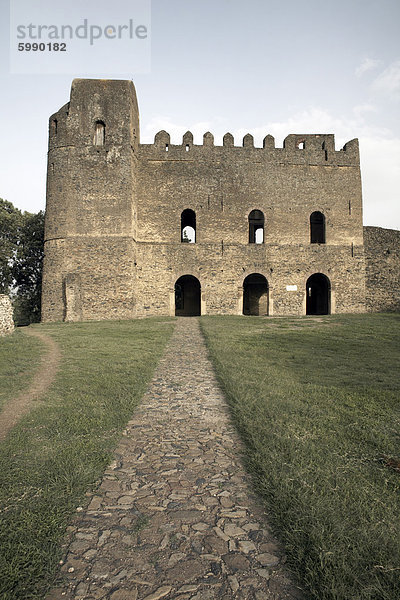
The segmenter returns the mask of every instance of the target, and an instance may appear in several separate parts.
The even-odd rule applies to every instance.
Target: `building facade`
[[[225,134],[222,146],[215,146],[212,133],[205,133],[202,145],[195,145],[190,131],[183,136],[182,145],[171,144],[169,134],[162,130],[155,137],[154,144],[140,144],[138,107],[133,82],[119,80],[73,80],[70,102],[50,118],[42,314],[43,321],[122,319],[154,315],[230,314],[289,315],[366,312],[366,271],[363,240],[361,179],[358,140],[349,141],[340,151],[335,149],[333,134],[289,135],[278,149],[271,135],[266,135],[262,148],[255,147],[252,135],[245,135],[242,146],[235,146],[232,134]]]

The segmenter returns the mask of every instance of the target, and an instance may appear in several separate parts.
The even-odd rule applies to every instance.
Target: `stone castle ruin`
[[[354,139],[336,151],[333,134],[287,135],[282,148],[275,147],[274,137],[266,135],[262,148],[255,147],[252,135],[247,134],[238,148],[231,134],[225,134],[222,146],[215,146],[212,133],[205,133],[202,145],[193,144],[193,135],[187,131],[180,145],[171,144],[168,132],[156,133],[154,144],[140,144],[138,107],[134,85],[130,80],[77,80],[72,85],[70,102],[50,118],[42,314],[43,321],[122,319],[158,315],[240,314],[261,315],[294,315],[365,312],[369,310],[398,310],[400,306],[399,281],[399,231],[363,228],[361,180],[358,141]]]

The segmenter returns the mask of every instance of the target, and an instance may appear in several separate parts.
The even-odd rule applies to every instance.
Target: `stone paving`
[[[248,481],[240,461],[240,443],[231,423],[223,395],[218,386],[199,327],[198,319],[180,318],[149,388],[128,426],[115,453],[115,459],[105,472],[100,485],[91,497],[87,510],[81,510],[70,528],[68,545],[57,588],[50,593],[48,600],[74,599],[141,600],[177,599],[206,600],[217,599],[286,600],[303,597],[291,580],[285,566],[285,556],[270,533],[263,513],[249,490]]]

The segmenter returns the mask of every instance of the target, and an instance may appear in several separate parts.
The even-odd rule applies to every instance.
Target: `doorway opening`
[[[247,276],[243,283],[243,315],[267,316],[269,307],[269,294],[268,281],[263,275],[256,273]]]
[[[199,280],[195,277],[191,275],[184,275],[177,280],[175,284],[175,316],[200,316],[201,312],[201,288]]]
[[[331,285],[328,277],[320,273],[315,273],[308,278],[306,285],[306,315],[319,315],[330,314],[330,301]]]

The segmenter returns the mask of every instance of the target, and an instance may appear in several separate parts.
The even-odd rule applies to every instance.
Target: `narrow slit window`
[[[97,121],[96,124],[95,128],[94,145],[97,146],[103,146],[105,143],[105,126],[104,122],[100,121]]]
[[[189,144],[186,144],[186,148],[185,146],[186,152],[189,152],[190,148]]]
[[[310,216],[310,243],[322,244],[326,242],[325,235],[325,217],[320,211],[314,211]]]
[[[166,144],[165,147],[165,151],[168,152],[169,150],[169,144]]]
[[[53,119],[51,123],[51,130],[52,134],[57,135],[58,126],[58,122],[57,119]]]

